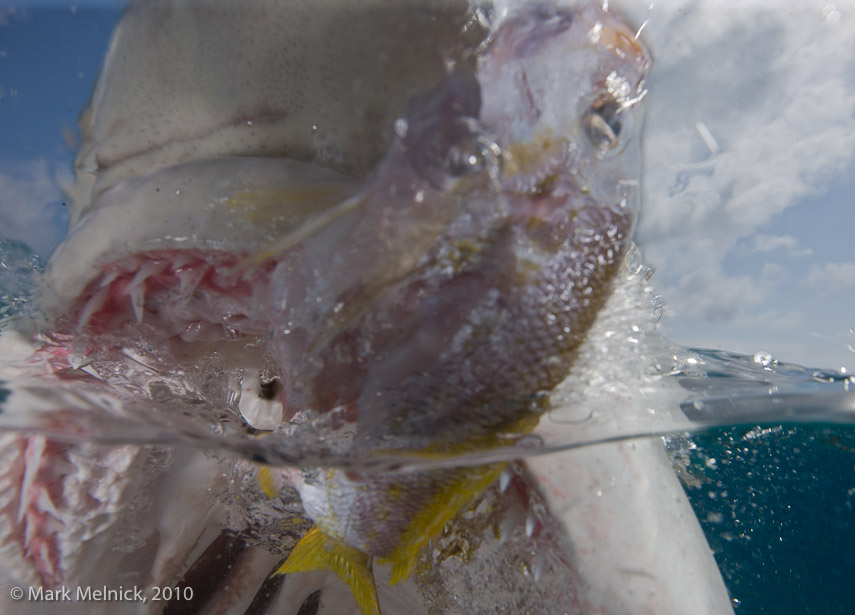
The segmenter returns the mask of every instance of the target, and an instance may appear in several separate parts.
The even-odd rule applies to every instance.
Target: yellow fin
[[[262,466],[257,473],[256,479],[263,492],[271,499],[275,498],[277,494],[277,490],[271,468],[268,466]]]
[[[379,561],[391,564],[390,584],[393,585],[409,577],[415,565],[418,552],[431,538],[439,533],[445,524],[476,496],[483,492],[498,476],[507,464],[502,462],[483,466],[466,467],[456,470],[454,479],[448,487],[434,497],[430,504],[421,509],[413,518],[398,546],[391,554]]]
[[[313,528],[295,545],[285,562],[274,574],[286,574],[319,570],[332,570],[349,587],[363,615],[380,615],[379,604],[369,555],[328,536],[317,528]]]
[[[486,490],[508,465],[506,461],[491,464],[458,468],[447,486],[435,496],[430,503],[415,514],[394,551],[378,562],[391,564],[390,584],[395,584],[409,577],[415,565],[419,550],[432,538],[440,532],[446,523],[474,498]],[[535,413],[526,414],[497,428],[495,433],[473,436],[462,442],[450,445],[442,443],[410,455],[426,458],[443,458],[455,452],[459,453],[474,450],[484,450],[511,443],[512,439],[501,434],[529,433],[537,424],[541,415]]]

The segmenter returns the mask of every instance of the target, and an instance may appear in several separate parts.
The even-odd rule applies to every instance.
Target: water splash
[[[342,467],[402,471],[500,461],[640,437],[707,431],[714,426],[762,423],[855,423],[855,390],[849,390],[854,378],[844,373],[818,370],[780,362],[762,353],[751,356],[711,350],[678,347],[661,338],[657,329],[662,302],[649,282],[651,272],[633,250],[611,299],[592,328],[569,377],[553,391],[531,402],[543,415],[533,434],[503,434],[502,444],[469,448],[454,454],[429,454],[416,450],[367,450],[360,445],[342,411],[316,417],[309,413],[269,430],[253,428],[242,412],[260,392],[246,385],[261,376],[231,363],[224,352],[214,352],[189,363],[178,360],[154,330],[119,331],[97,352],[62,341],[40,334],[34,321],[20,318],[3,334],[7,352],[0,359],[0,369],[6,380],[0,400],[0,428],[46,435],[56,440],[113,444],[147,444],[212,450],[274,465]],[[28,297],[40,263],[36,256],[17,245],[2,280],[16,314],[32,313]],[[249,354],[263,341],[251,339],[230,342]]]
[[[27,246],[20,242],[0,237],[0,325],[9,318],[16,316],[35,317],[36,311],[32,299],[36,279],[44,272],[45,262]]]

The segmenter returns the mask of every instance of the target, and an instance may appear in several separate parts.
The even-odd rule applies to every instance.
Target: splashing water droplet
[[[763,351],[758,351],[753,355],[753,359],[754,363],[758,364],[764,367],[767,367],[774,363],[774,359],[770,353]]]
[[[33,307],[30,300],[35,284],[35,279],[44,269],[44,264],[41,258],[30,250],[25,244],[16,241],[0,238],[0,321],[9,316],[20,314],[32,315]]]

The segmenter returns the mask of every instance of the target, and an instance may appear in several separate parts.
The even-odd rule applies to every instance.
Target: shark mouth
[[[257,319],[255,306],[261,303],[259,295],[264,292],[272,265],[247,269],[238,267],[247,256],[228,253],[207,253],[195,250],[162,250],[138,254],[106,265],[101,275],[87,286],[71,313],[70,321],[79,329],[99,333],[115,331],[129,322],[152,324],[169,337],[177,337],[187,342],[232,339],[242,336],[263,335],[270,329]]]

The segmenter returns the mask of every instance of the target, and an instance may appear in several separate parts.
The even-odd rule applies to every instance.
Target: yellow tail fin
[[[319,570],[330,570],[336,573],[350,589],[363,615],[380,615],[380,611],[370,556],[363,552],[326,535],[317,528],[313,528],[297,543],[284,563],[274,574],[286,574]]]

